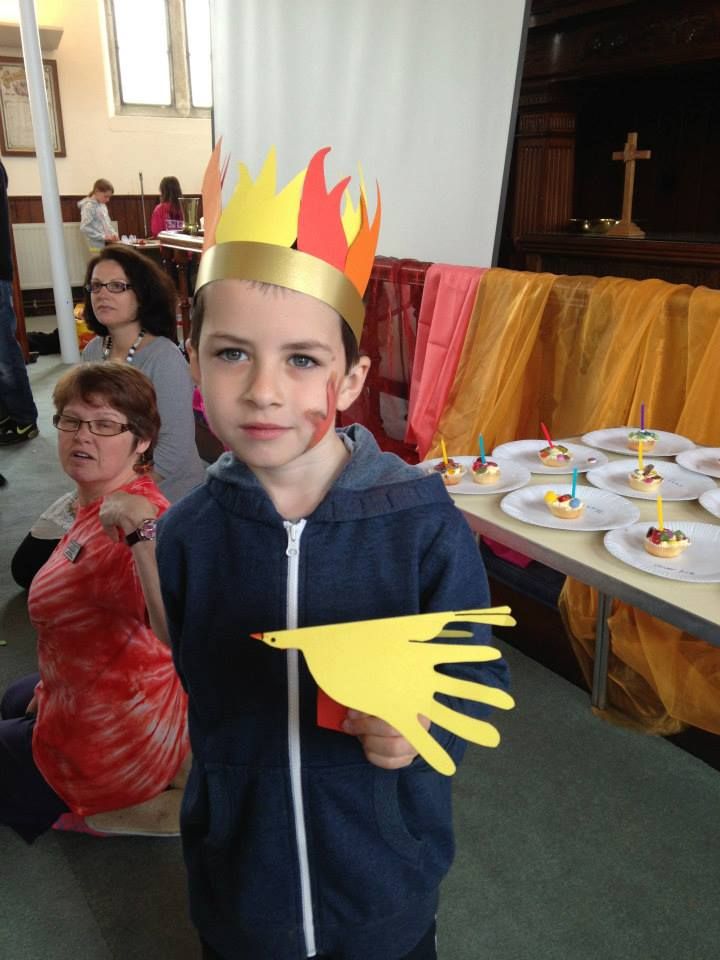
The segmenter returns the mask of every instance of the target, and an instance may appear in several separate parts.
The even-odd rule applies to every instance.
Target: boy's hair
[[[360,351],[354,333],[348,324],[335,311],[341,326],[341,334],[345,357],[345,372],[348,373],[357,363],[360,356]],[[204,298],[205,286],[196,293],[194,298],[191,319],[190,343],[193,349],[198,350],[205,309]],[[245,282],[254,289],[265,291],[287,289],[273,284],[249,280]]]
[[[78,398],[87,403],[100,406],[104,403],[126,416],[132,435],[138,440],[150,440],[150,446],[141,456],[142,473],[152,466],[152,452],[159,434],[161,424],[154,387],[148,377],[130,364],[110,361],[93,363],[81,363],[68,370],[58,381],[53,391],[52,397],[57,413],[61,414],[70,402]]]
[[[84,283],[86,287],[90,282],[94,268],[99,262],[114,261],[122,268],[138,301],[137,319],[144,330],[156,336],[163,336],[177,343],[177,328],[176,315],[177,293],[172,282],[162,268],[149,258],[126,245],[112,244],[104,248],[88,261]],[[91,294],[86,290],[84,301],[84,317],[86,325],[99,336],[108,336],[108,330],[96,317],[93,310]]]
[[[88,196],[92,196],[97,191],[114,193],[114,188],[110,181],[104,178],[98,178],[95,182]]]

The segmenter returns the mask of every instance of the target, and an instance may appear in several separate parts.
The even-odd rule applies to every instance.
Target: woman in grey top
[[[86,325],[98,335],[82,350],[83,361],[113,360],[131,363],[149,377],[155,389],[162,426],[154,454],[157,484],[171,503],[204,480],[204,469],[196,448],[192,396],[193,388],[188,365],[176,342],[176,292],[170,279],[156,263],[125,245],[110,245],[90,260],[86,272],[84,316]]]
[[[154,452],[154,479],[167,499],[174,502],[204,480],[204,468],[195,443],[195,426],[192,405],[193,386],[187,362],[176,342],[176,292],[171,280],[156,263],[129,247],[117,244],[105,247],[88,262],[85,280],[85,323],[97,335],[83,350],[82,361],[112,360],[130,363],[143,372],[154,384],[161,421],[160,433]],[[74,518],[74,499],[71,493],[56,501],[42,514],[16,552],[11,563],[12,574],[17,583],[27,589],[38,569],[46,562],[57,543]]]

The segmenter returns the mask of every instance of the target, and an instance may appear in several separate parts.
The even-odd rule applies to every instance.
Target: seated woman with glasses
[[[161,427],[155,453],[154,477],[164,495],[173,502],[204,480],[204,467],[195,444],[195,421],[192,407],[193,387],[187,362],[176,342],[176,292],[170,279],[154,261],[126,246],[112,245],[105,248],[88,262],[85,281],[84,320],[96,336],[83,350],[82,361],[117,361],[133,365],[149,377],[156,391]],[[54,502],[40,517],[13,557],[12,574],[18,584],[27,589],[37,571],[47,559],[73,517],[74,497],[68,493]]]
[[[130,365],[114,362],[77,365],[62,376],[53,393],[60,465],[76,485],[77,507],[74,522],[33,582],[29,597],[29,612],[38,637],[39,673],[18,681],[8,689],[0,705],[0,820],[30,842],[53,825],[78,827],[77,817],[87,818],[88,829],[104,830],[109,814],[122,824],[119,812],[147,810],[150,823],[164,818],[165,832],[176,832],[181,790],[167,788],[181,785],[189,752],[186,728],[186,699],[173,665],[170,649],[152,632],[162,609],[157,579],[145,571],[153,569],[154,524],[169,504],[152,479],[153,451],[161,427],[154,392],[149,379]]]

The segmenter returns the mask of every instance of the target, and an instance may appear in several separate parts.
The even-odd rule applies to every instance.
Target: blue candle
[[[482,464],[486,464],[486,459],[484,445],[484,441],[482,433],[478,438],[479,444],[480,456]]]
[[[576,491],[577,479],[578,472],[577,468],[574,468],[572,478],[572,490],[571,495],[574,500],[576,495]]]

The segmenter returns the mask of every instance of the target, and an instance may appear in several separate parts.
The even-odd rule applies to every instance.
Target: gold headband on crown
[[[250,280],[279,286],[315,297],[335,309],[351,328],[359,344],[363,326],[365,310],[363,300],[353,285],[343,273],[324,261],[303,252],[270,244],[241,241],[231,241],[214,245],[203,254],[197,276],[196,289],[213,280],[226,279]]]
[[[204,249],[195,286],[196,291],[209,282],[231,278],[269,283],[313,296],[335,309],[351,328],[359,344],[364,320],[363,296],[373,265],[381,217],[379,188],[374,221],[369,223],[364,186],[361,181],[359,205],[355,207],[346,191],[350,178],[345,178],[328,193],[324,175],[324,159],[330,148],[318,150],[308,165],[277,194],[275,152],[271,150],[257,179],[253,182],[245,165],[240,163],[237,187],[223,211],[221,204],[221,188],[227,166],[220,170],[220,140],[214,150],[203,181]],[[341,215],[340,204],[344,192],[346,197],[345,209]]]

